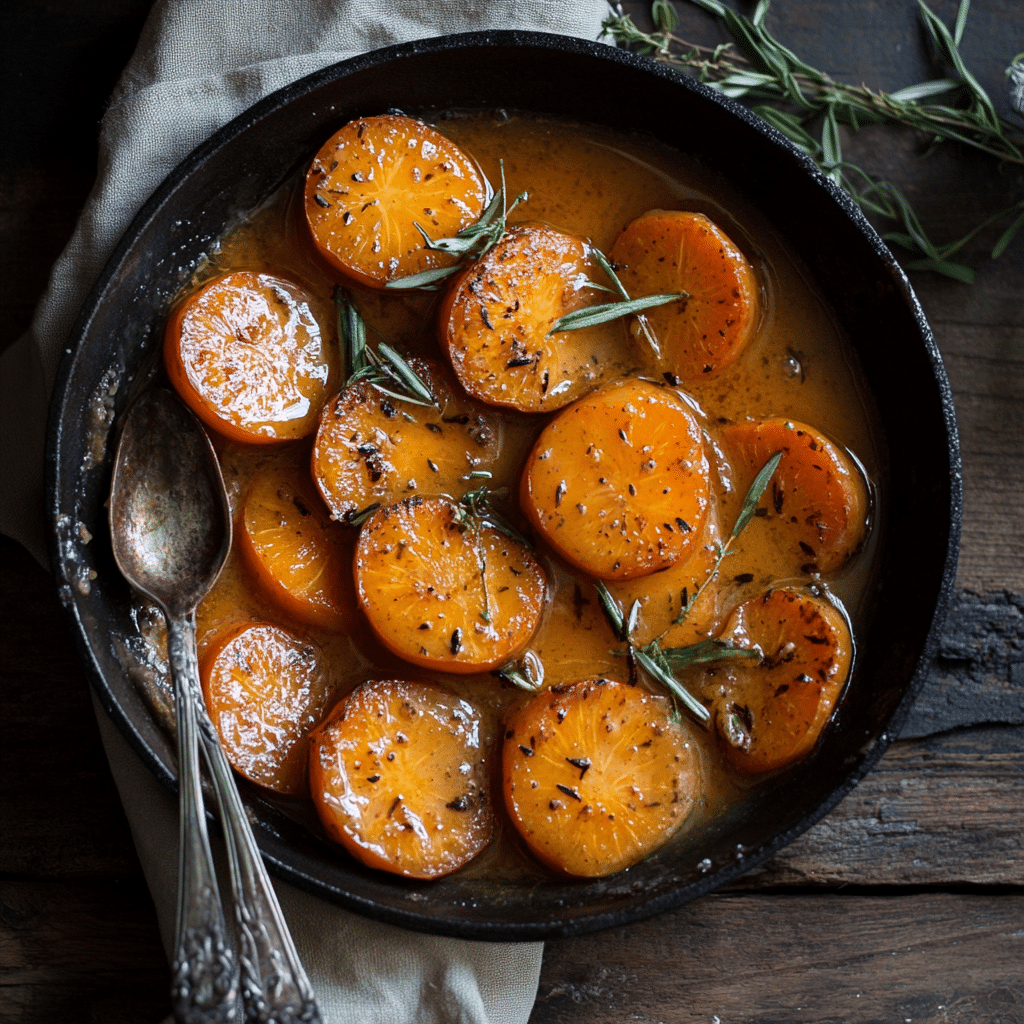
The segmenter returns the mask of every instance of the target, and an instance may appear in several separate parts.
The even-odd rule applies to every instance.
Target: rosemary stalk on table
[[[867,172],[843,159],[840,123],[855,130],[874,124],[901,126],[924,132],[934,141],[954,142],[977,150],[1004,164],[1024,166],[1024,140],[1020,125],[998,114],[991,100],[963,60],[958,48],[967,22],[970,0],[961,0],[952,31],[920,0],[922,22],[938,53],[954,77],[925,82],[889,93],[839,82],[809,65],[772,36],[764,24],[771,0],[759,0],[750,18],[717,0],[688,0],[721,20],[734,41],[715,47],[694,45],[675,34],[679,18],[671,0],[654,0],[651,11],[656,31],[642,32],[614,1],[603,31],[617,43],[684,69],[734,99],[740,99],[809,155],[827,176],[846,189],[865,212],[894,222],[899,228],[882,236],[913,255],[903,266],[909,270],[931,270],[969,284],[975,271],[951,258],[981,231],[997,223],[1006,225],[991,249],[992,258],[1001,256],[1024,221],[1024,198],[993,214],[960,239],[939,246],[931,240],[909,202],[892,183],[873,179]],[[1017,54],[1006,73],[1019,91],[1024,80],[1024,54]],[[957,92],[958,106],[933,100]]]

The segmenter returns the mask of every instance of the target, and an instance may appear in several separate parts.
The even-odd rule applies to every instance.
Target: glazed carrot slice
[[[495,421],[480,404],[461,393],[448,371],[436,361],[413,358],[407,362],[436,397],[436,406],[415,405],[395,399],[364,380],[351,382],[323,408],[312,453],[312,475],[334,518],[347,521],[373,504],[390,504],[413,494],[444,494],[460,497],[480,484],[470,474],[492,470],[499,454],[499,432]]]
[[[354,540],[350,532],[332,521],[307,473],[298,468],[283,470],[277,466],[268,466],[254,476],[243,501],[238,534],[239,548],[259,591],[281,610],[301,623],[339,632],[351,625],[357,612],[352,567]]]
[[[394,280],[454,263],[453,257],[428,249],[417,224],[434,240],[452,237],[479,218],[487,199],[487,185],[472,160],[452,142],[422,122],[408,117],[388,114],[354,120],[335,133],[315,156],[305,181],[305,214],[317,251],[338,271],[361,284],[379,288]]]
[[[504,796],[510,817],[534,854],[548,866],[575,876],[599,877],[615,873],[640,861],[665,842],[683,823],[693,807],[700,785],[700,766],[695,745],[671,716],[666,701],[639,688],[606,680],[587,680],[541,693],[508,719],[503,749]]]
[[[630,579],[665,569],[689,555],[697,546],[709,508],[709,470],[701,429],[694,414],[675,392],[641,379],[630,379],[606,386],[558,414],[540,434],[529,457],[521,482],[521,503],[526,514],[555,551],[579,569],[603,579]]]
[[[551,332],[556,322],[569,312],[598,303],[605,295],[587,284],[591,281],[606,281],[586,240],[545,227],[522,226],[508,230],[495,247],[458,277],[448,292],[440,313],[440,338],[460,382],[468,392],[486,403],[527,412],[541,412],[561,408],[584,394],[603,379],[620,371],[626,331],[622,320],[574,330]]]
[[[318,814],[328,834],[366,865],[413,878],[430,879],[447,874],[466,864],[490,842],[494,825],[486,751],[489,742],[474,706],[432,685],[391,680],[365,682],[335,707],[312,736],[309,759],[311,792]]]
[[[670,379],[689,384],[715,376],[736,360],[752,337],[758,318],[758,281],[749,261],[724,232],[704,215],[689,212],[652,210],[630,223],[618,237],[609,255],[628,294],[638,296],[661,292],[687,292],[689,300],[660,307],[643,314],[649,333],[634,324],[634,338],[653,358],[653,365]],[[659,350],[650,354],[652,336]]]
[[[831,715],[850,672],[853,658],[853,643],[849,623],[838,607],[827,600],[789,588],[779,588],[740,605],[728,619],[722,638],[760,652],[760,660],[725,661],[704,673],[702,687],[705,697],[713,701],[712,712],[727,760],[741,772],[752,774],[771,771],[792,763],[810,752]]]
[[[488,671],[517,656],[538,627],[546,596],[546,577],[538,561],[525,546],[485,523],[448,498],[410,498],[377,511],[362,527],[356,550],[355,575],[358,598],[375,632],[389,649],[409,662],[439,670],[458,673]]]
[[[325,340],[310,308],[310,298],[299,286],[267,274],[241,271],[215,278],[187,297],[172,313],[165,334],[164,355],[167,372],[178,393],[210,428],[231,439],[251,443],[269,443],[301,438],[314,431],[323,403],[336,385],[339,370],[335,347]]]
[[[209,647],[199,669],[207,707],[230,763],[240,773],[257,784],[286,795],[297,795],[305,790],[307,753],[304,739],[320,719],[332,698],[332,685],[318,645],[278,626],[267,624],[250,624],[232,631]]]
[[[866,537],[870,499],[866,480],[854,458],[809,425],[782,418],[733,425],[723,429],[723,437],[732,455],[732,464],[746,484],[776,451],[785,453],[763,502],[766,514],[757,516],[747,528],[742,544],[756,553],[758,546],[778,552],[775,560],[784,559],[793,572],[798,568],[804,575],[836,571],[859,549]]]

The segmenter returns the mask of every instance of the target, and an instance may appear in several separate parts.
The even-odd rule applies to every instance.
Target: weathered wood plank
[[[157,1022],[169,1013],[169,973],[147,889],[141,880],[90,880],[47,882],[3,881],[0,890],[0,1019],[27,1024],[95,1024],[134,1024],[141,1021]]]
[[[766,890],[774,886],[808,886],[883,885],[937,887],[941,886],[1024,885],[1024,832],[1020,808],[1024,805],[1024,728],[989,728],[954,733],[922,740],[896,742],[865,779],[831,813],[759,869],[740,878],[734,888]]]
[[[661,919],[591,936],[548,943],[531,1024],[619,1024],[626,1020],[686,1024],[876,1024],[907,1021],[917,1024],[1006,1024],[1024,1019],[1024,898],[932,894],[908,897],[708,896]]]
[[[957,728],[986,724],[1024,725],[1024,594],[992,593],[982,595],[957,591],[928,681],[921,691],[901,732],[902,738],[930,735]]]

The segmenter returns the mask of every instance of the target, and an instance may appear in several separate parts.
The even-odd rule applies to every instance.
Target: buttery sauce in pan
[[[524,191],[529,197],[510,214],[509,223],[542,223],[586,238],[607,254],[625,224],[652,208],[703,212],[727,234],[752,263],[761,289],[759,321],[754,338],[737,362],[713,378],[685,385],[701,423],[713,440],[722,426],[751,418],[786,417],[811,425],[858,459],[869,481],[878,481],[881,455],[872,428],[872,412],[850,351],[830,313],[761,214],[750,209],[677,154],[633,136],[523,116],[451,116],[435,126],[476,160],[489,182],[500,183],[503,170],[509,200]],[[404,662],[385,650],[364,620],[343,634],[296,624],[255,596],[236,551],[198,616],[200,659],[222,633],[248,622],[280,622],[323,649],[336,702],[365,679],[433,680],[480,708],[489,742],[498,751],[505,715],[529,696],[492,674],[442,675]],[[233,269],[259,270],[292,280],[308,289],[325,339],[337,339],[332,293],[339,279],[315,255],[303,215],[301,179],[295,179],[223,240],[216,254],[196,273],[190,287]],[[540,547],[540,555],[549,578],[549,606],[529,648],[543,663],[545,686],[600,676],[626,681],[626,661],[590,582]],[[846,566],[825,576],[795,572],[766,539],[763,524],[754,519],[720,569],[720,584],[695,621],[671,635],[677,645],[719,632],[732,608],[780,583],[822,586],[847,610],[855,638],[871,573],[874,536]],[[373,340],[383,338],[404,354],[441,357],[437,341],[438,292],[384,292],[350,286]],[[635,597],[643,601],[635,633],[644,643],[665,628],[664,610],[677,611],[681,586],[694,587],[713,564],[708,558],[687,575],[672,570],[608,587],[627,607]],[[691,836],[753,784],[729,770],[712,733],[684,720],[697,746],[704,782],[683,833]],[[502,511],[525,529],[517,501],[521,466],[549,416],[495,410],[502,458],[490,486],[508,489]],[[215,437],[233,506],[237,510],[253,472],[270,464],[308,471],[312,440],[253,447]],[[541,872],[501,812],[499,765],[491,789],[499,820],[495,842],[463,872],[511,874]],[[739,514],[743,496],[726,464],[711,472],[720,503],[717,520],[723,537]],[[634,369],[624,325],[622,349],[604,354],[622,376]],[[274,798],[289,813],[319,828],[303,799]],[[873,486],[874,515],[879,496]]]

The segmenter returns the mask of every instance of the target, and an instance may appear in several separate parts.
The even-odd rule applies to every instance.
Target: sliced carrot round
[[[231,766],[251,781],[284,795],[296,795],[306,790],[306,748],[303,741],[325,712],[332,695],[331,682],[319,646],[280,627],[267,624],[246,625],[231,632],[207,648],[200,670],[206,704]]]
[[[604,579],[630,579],[662,570],[688,556],[698,546],[709,507],[709,470],[701,428],[687,405],[672,391],[642,379],[631,379],[604,387],[560,413],[542,431],[528,459],[521,486],[522,507],[541,534],[563,558],[585,572]]]
[[[848,622],[838,607],[825,599],[788,588],[779,588],[740,605],[728,619],[722,638],[757,652],[757,659],[724,661],[705,672],[702,687],[705,697],[713,701],[713,715],[728,761],[741,772],[753,774],[776,770],[809,754],[832,713],[852,666],[853,642]]]
[[[310,298],[299,286],[267,274],[242,271],[215,278],[187,297],[172,313],[166,329],[164,349],[165,365],[173,386],[198,416],[214,430],[234,440],[252,443],[268,443],[302,438],[314,430],[321,410],[339,375],[335,348],[324,339],[309,306]]]
[[[436,361],[413,358],[407,362],[437,399],[435,406],[414,405],[391,397],[363,379],[349,384],[323,408],[312,453],[312,472],[319,490],[335,518],[347,521],[373,504],[390,504],[413,494],[447,494],[459,498],[480,483],[469,474],[493,469],[499,453],[499,432],[495,421],[481,405],[461,393],[448,371]]]
[[[700,768],[696,747],[670,714],[667,702],[636,687],[605,680],[586,680],[539,694],[508,720],[503,750],[504,794],[510,817],[534,854],[545,864],[574,876],[601,877],[629,867],[652,853],[681,826],[693,807],[700,784]]]
[[[359,687],[334,708],[313,735],[310,750],[310,788],[319,817],[330,836],[368,866],[415,878],[436,878],[456,870],[478,854],[491,840],[494,825],[484,731],[475,707],[431,685],[397,681],[370,681]]]
[[[633,298],[656,293],[687,292],[688,300],[655,308],[642,315],[648,331],[637,321],[633,331],[638,343],[652,353],[658,372],[688,384],[714,376],[734,362],[749,342],[756,326],[758,311],[758,283],[754,271],[744,255],[717,225],[701,214],[677,211],[652,210],[628,224],[609,252],[621,282]]]
[[[540,621],[546,598],[546,577],[538,561],[526,547],[478,519],[449,498],[412,498],[378,510],[362,527],[355,555],[355,576],[358,599],[376,633],[389,649],[411,663],[458,674],[490,670],[517,656],[532,637]]]
[[[622,320],[568,331],[552,331],[557,320],[566,314],[599,301],[602,294],[587,283],[605,279],[595,263],[590,246],[584,239],[545,227],[522,226],[510,229],[490,252],[467,269],[450,288],[440,313],[440,336],[459,381],[470,394],[490,404],[532,413],[553,410],[569,404],[617,369],[613,358],[620,355],[626,335]]]
[[[452,142],[422,122],[408,117],[388,114],[354,120],[335,133],[315,156],[305,182],[305,214],[315,245],[322,256],[341,273],[367,286],[382,288],[390,281],[454,263],[453,257],[428,249],[417,224],[434,240],[453,237],[480,217],[487,199],[487,185],[471,159]]]
[[[332,521],[308,475],[298,467],[283,471],[277,466],[268,466],[254,476],[243,501],[238,536],[240,550],[260,591],[283,612],[305,624],[339,632],[351,625],[357,613],[352,567],[354,540],[350,532]]]
[[[814,428],[782,417],[727,426],[722,434],[733,456],[731,461],[746,487],[775,452],[784,453],[762,502],[766,513],[753,519],[742,541],[748,546],[761,545],[775,547],[793,570],[799,569],[803,574],[828,573],[840,568],[860,547],[866,537],[870,497],[865,479],[854,459]]]

